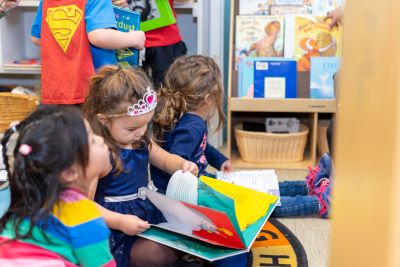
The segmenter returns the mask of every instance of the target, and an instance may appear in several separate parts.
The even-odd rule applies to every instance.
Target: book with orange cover
[[[325,16],[286,16],[285,21],[285,57],[294,58],[297,62],[297,71],[309,71],[311,66],[311,57],[337,57],[341,56],[342,50],[342,30],[341,26],[329,29],[330,20],[327,20]]]

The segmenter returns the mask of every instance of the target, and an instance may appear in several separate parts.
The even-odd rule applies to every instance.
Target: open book
[[[188,173],[177,172],[172,176],[167,188],[166,195],[145,189],[147,198],[162,212],[167,222],[155,225],[139,236],[152,240],[207,260],[213,261],[249,251],[252,244],[275,207],[279,197],[203,176],[199,179]]]

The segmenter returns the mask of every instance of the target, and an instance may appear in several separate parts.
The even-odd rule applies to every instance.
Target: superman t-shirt
[[[86,4],[85,10],[85,14],[86,32],[88,33],[94,30],[104,28],[117,28],[115,17],[112,6],[112,1],[108,0],[88,0]],[[114,49],[104,49],[100,48],[90,45],[90,48],[92,55],[93,64],[96,70],[102,66],[109,64],[117,64],[115,53]],[[42,10],[42,1],[40,1],[38,11],[36,15],[35,20],[32,26],[31,35],[37,38],[41,38]]]

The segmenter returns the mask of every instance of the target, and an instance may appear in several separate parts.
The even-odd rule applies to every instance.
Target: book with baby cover
[[[128,32],[133,30],[138,31],[140,28],[140,13],[132,11],[128,9],[115,6],[113,6],[115,16],[117,23],[117,30],[124,32]],[[116,49],[115,52],[118,63],[121,67],[126,68],[137,66],[139,62],[139,50],[135,48],[125,48],[121,49]]]
[[[249,251],[251,246],[275,207],[279,198],[273,195],[260,192],[222,181],[203,176],[198,178],[188,173],[183,173],[181,171],[174,174],[171,178],[165,195],[145,189],[146,196],[163,214],[167,222],[154,225],[148,230],[138,235],[140,236],[210,261],[214,261]]]
[[[311,57],[337,57],[341,56],[342,50],[342,28],[341,26],[330,29],[329,28],[330,19],[327,20],[325,16],[298,16],[294,15],[292,16],[288,15],[285,19],[285,57],[295,59],[297,62],[297,71],[310,71]]]
[[[278,16],[266,16],[260,15],[248,16],[242,15],[244,16],[237,16],[236,19],[235,62],[235,69],[237,70],[240,62],[243,58],[252,57],[283,57],[284,41],[284,17]]]

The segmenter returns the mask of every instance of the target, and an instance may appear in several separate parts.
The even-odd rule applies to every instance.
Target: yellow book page
[[[248,226],[252,224],[258,220],[266,214],[269,208],[270,204],[275,203],[278,197],[272,195],[260,192],[250,189],[229,183],[208,177],[203,176],[199,179],[213,189],[222,194],[234,200],[235,212],[238,222],[241,231],[244,231]]]

